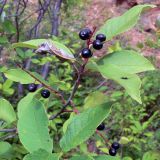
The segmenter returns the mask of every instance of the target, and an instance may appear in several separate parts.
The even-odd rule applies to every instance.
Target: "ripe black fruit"
[[[103,45],[103,44],[100,40],[96,40],[94,41],[93,42],[93,48],[97,50],[98,50],[102,49]]]
[[[99,41],[104,42],[106,40],[106,36],[103,34],[97,34],[96,39],[97,40],[101,40]]]
[[[92,33],[90,29],[89,28],[85,28],[83,29],[79,32],[79,36],[82,40],[86,40],[89,39]]]
[[[110,148],[109,150],[109,154],[112,156],[115,156],[117,152],[114,148]]]
[[[115,142],[110,146],[116,150],[120,148],[120,144],[117,142]]]
[[[35,92],[37,88],[37,85],[33,83],[32,83],[28,85],[28,91],[31,92]]]
[[[104,130],[105,129],[105,125],[106,124],[102,123],[97,127],[97,130]]]
[[[50,91],[45,89],[46,90],[42,90],[41,92],[41,96],[44,98],[48,98],[50,95]]]
[[[84,58],[88,58],[92,57],[92,53],[90,49],[86,48],[84,48],[81,53],[81,56]]]

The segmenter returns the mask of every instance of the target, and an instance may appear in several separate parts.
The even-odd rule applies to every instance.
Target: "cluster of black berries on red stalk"
[[[31,92],[35,92],[37,89],[37,85],[33,83],[32,83],[28,85],[28,91]],[[50,91],[46,89],[43,89],[41,92],[41,96],[44,98],[48,98],[50,95]]]
[[[90,51],[90,46],[91,44],[93,48],[97,50],[99,50],[103,48],[103,43],[106,39],[106,36],[103,34],[97,34],[96,36],[96,40],[92,41],[91,40],[91,39],[93,35],[94,31],[92,32],[89,28],[85,28],[81,30],[79,34],[79,37],[83,40],[87,40],[88,47],[83,49],[82,48],[81,55],[83,58],[88,58],[92,57],[92,54],[93,56],[91,49]]]

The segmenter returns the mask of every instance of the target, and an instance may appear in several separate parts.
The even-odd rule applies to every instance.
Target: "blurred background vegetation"
[[[16,49],[15,51],[11,50],[11,44],[16,42],[29,40],[36,38],[51,38],[61,42],[71,48],[77,58],[79,52],[85,43],[79,40],[78,33],[80,29],[86,26],[92,28],[96,25],[97,29],[106,19],[124,12],[129,8],[140,3],[146,3],[142,1],[130,1],[90,0],[7,0],[0,0],[0,72],[10,68],[15,68],[15,61],[23,65],[26,69],[40,73],[44,79],[47,79],[54,88],[57,88],[67,94],[71,89],[71,85],[74,80],[75,76],[74,70],[68,62],[62,62],[48,55],[36,55],[33,50]],[[110,144],[114,141],[120,141],[122,147],[119,153],[126,160],[139,160],[143,157],[147,160],[153,160],[146,157],[154,157],[160,150],[160,72],[158,69],[159,65],[160,47],[160,17],[157,16],[157,10],[149,14],[154,16],[149,17],[152,23],[148,22],[147,28],[144,27],[144,22],[140,23],[136,28],[131,31],[135,35],[134,39],[128,39],[127,34],[116,37],[113,41],[107,43],[104,49],[99,53],[94,52],[94,56],[101,56],[107,52],[118,50],[122,48],[132,48],[144,53],[157,67],[157,71],[151,71],[141,75],[143,82],[141,93],[143,104],[141,105],[131,99],[123,89],[112,81],[103,81],[105,79],[95,78],[93,82],[93,77],[100,77],[95,73],[86,71],[82,80],[78,91],[75,97],[74,102],[79,110],[83,110],[82,106],[87,107],[91,96],[99,99],[103,98],[115,101],[112,113],[105,122],[106,126],[104,132],[104,136],[108,138]],[[20,98],[28,93],[25,85],[14,83],[10,80],[6,79],[2,72],[0,75],[0,96],[6,98],[12,103],[16,111],[16,105]],[[78,150],[73,150],[71,154],[92,154],[96,153],[105,154],[109,151],[102,139],[94,135],[86,144],[82,144]],[[14,152],[11,159],[22,159],[23,155],[26,154],[26,150],[21,146],[17,136],[12,137],[0,132],[0,140],[5,140],[13,144]],[[50,123],[50,127],[53,131],[51,134],[55,141],[58,141],[62,133],[62,124],[69,118],[69,114],[65,113]],[[50,99],[45,103],[48,103],[48,111],[53,114],[59,107],[60,103],[53,94]],[[142,36],[144,41],[135,41],[137,34]],[[54,151],[57,152],[61,149],[55,144]],[[103,91],[106,96],[100,94],[99,91]],[[160,5],[158,1],[154,1],[156,5]],[[70,153],[65,157],[70,157]],[[144,19],[146,18],[144,14]]]

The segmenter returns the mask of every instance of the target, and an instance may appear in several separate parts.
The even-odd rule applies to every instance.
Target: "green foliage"
[[[118,51],[105,56],[98,60],[97,65],[95,69],[99,71],[105,78],[109,78],[114,80],[124,87],[129,95],[134,99],[140,103],[141,103],[140,92],[140,90],[141,82],[139,78],[135,73],[138,73],[144,71],[150,70],[154,70],[154,68],[152,64],[146,59],[139,54],[133,51],[125,50],[121,50],[123,51]]]
[[[11,159],[13,152],[12,147],[9,143],[5,142],[0,142],[0,158],[4,158]]]
[[[135,26],[137,22],[143,9],[151,7],[152,8],[156,6],[152,5],[145,4],[143,5],[138,5],[132,8],[126,12],[121,16],[114,18],[111,19],[106,22],[100,29],[97,33],[101,33],[105,34],[108,40],[112,39],[113,37],[130,29]]]
[[[13,106],[6,100],[1,98],[0,101],[0,119],[5,121],[5,122],[9,124],[15,121],[16,121],[16,115],[14,111]]]
[[[75,156],[69,159],[70,160],[95,160],[91,157],[85,156]]]
[[[25,160],[59,160],[59,155],[57,154],[53,154],[49,153],[45,150],[40,149],[32,153],[25,156],[24,159]]]
[[[14,62],[10,59],[11,61],[7,67],[1,67],[0,90],[2,91],[1,96],[5,96],[13,103],[14,109],[10,103],[2,97],[0,100],[0,127],[3,131],[4,127],[17,127],[19,133],[0,133],[0,139],[9,141],[4,141],[0,142],[0,159],[25,160],[60,160],[60,158],[74,160],[120,160],[120,154],[123,160],[138,160],[142,159],[149,160],[154,160],[159,158],[159,144],[160,140],[159,121],[159,84],[160,82],[158,77],[159,73],[155,71],[151,72],[154,68],[152,64],[138,52],[131,50],[126,50],[120,47],[120,43],[118,42],[108,48],[108,54],[99,59],[93,58],[88,61],[73,53],[79,52],[81,45],[78,38],[78,34],[75,32],[68,34],[69,29],[64,27],[60,28],[63,36],[59,38],[54,36],[49,39],[33,39],[25,42],[26,37],[22,36],[20,27],[20,38],[18,37],[17,29],[11,19],[9,20],[3,15],[0,20],[2,35],[0,38],[0,45],[6,49],[6,53],[18,53],[14,57]],[[105,33],[108,40],[130,29],[136,25],[142,11],[147,8],[152,8],[156,6],[146,4],[135,6],[119,17],[108,20],[100,29],[97,33]],[[34,93],[28,93],[24,84],[24,94],[20,92],[17,93],[17,83],[26,84],[33,83],[40,84],[50,90],[52,89],[56,90],[56,95],[52,94],[47,100],[40,96],[39,89]],[[111,145],[112,141],[120,141],[122,149],[118,151],[117,156],[113,157],[106,155]],[[39,73],[39,67],[49,62],[50,68],[49,74],[45,80]],[[23,69],[12,69],[15,63],[23,65],[27,59],[31,61],[31,71]],[[81,1],[68,0],[64,2],[64,9],[68,6],[67,11],[72,7],[74,13],[74,4],[80,4]],[[100,132],[100,135],[95,134],[97,126],[102,123],[106,123],[104,132]],[[113,82],[107,79],[114,80],[122,86],[126,91],[126,94],[120,86],[116,86]],[[93,70],[91,74],[88,70],[82,74],[86,62],[87,68]],[[150,47],[158,48],[158,45],[153,42],[149,42]],[[18,100],[18,122],[16,125],[16,110]],[[10,42],[17,38],[21,41],[10,45]],[[49,121],[49,116],[58,115],[53,121]],[[101,80],[105,81],[108,86],[101,86]],[[139,79],[139,72],[151,71],[147,74],[141,74]],[[37,53],[44,51],[52,55],[47,54],[43,55]],[[95,151],[90,153],[90,143],[93,143],[91,149]],[[65,99],[68,108],[63,104]],[[26,94],[26,98],[18,99]],[[12,142],[9,138],[14,137]],[[44,33],[48,32],[46,27]],[[13,143],[11,146],[8,142]],[[42,44],[46,44],[45,48]],[[142,96],[139,95],[142,91]],[[73,19],[77,17],[72,16]]]
[[[103,155],[105,156],[99,156],[95,157],[95,160],[120,160],[120,158],[119,157],[115,157],[107,156]]]
[[[21,100],[18,105],[18,119],[19,117],[18,124],[18,131],[20,140],[27,150],[32,153],[32,152],[37,150],[39,149],[43,149],[49,152],[51,152],[53,148],[52,140],[51,139],[49,135],[48,128],[48,119],[42,103],[32,96],[34,96],[34,94],[30,94]],[[30,137],[30,139],[27,138]]]
[[[145,153],[142,159],[143,160],[158,160],[160,155],[158,152],[151,151],[146,153]]]
[[[103,103],[105,104],[92,108],[90,108],[79,115],[75,116],[70,123],[67,128],[67,130],[65,134],[62,138],[60,142],[60,145],[63,150],[64,151],[66,152],[70,150],[88,139],[94,132],[99,124],[106,118],[110,111],[111,105],[111,103]]]
[[[35,81],[35,79],[29,75],[29,74],[25,72],[21,69],[10,69],[6,71],[5,70],[4,74],[7,78],[11,80],[16,82],[20,82],[21,84],[25,84],[34,83]]]
[[[54,53],[62,58],[66,59],[75,60],[75,59],[71,51],[71,50],[61,43],[58,43],[60,42],[44,39],[36,39],[34,40],[27,41],[25,42],[21,42],[13,44],[13,47],[16,48],[18,47],[29,48],[37,49],[38,48],[37,52],[40,52],[41,50],[44,51],[48,51],[49,48],[53,53]],[[40,46],[42,44],[45,43],[46,47],[43,46],[39,48],[37,47]]]

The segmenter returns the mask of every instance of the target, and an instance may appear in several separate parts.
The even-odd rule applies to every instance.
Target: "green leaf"
[[[70,49],[61,43],[47,39],[35,39],[31,40],[23,42],[16,43],[12,44],[12,47],[15,48],[19,47],[28,48],[37,49],[37,53],[44,51],[50,52],[51,50],[52,54],[54,54],[62,58],[71,60],[75,60],[74,56],[73,55],[73,54]]]
[[[0,158],[5,158],[10,159],[10,157],[11,157],[13,153],[12,146],[7,142],[5,142],[1,141],[0,144]]]
[[[7,78],[11,80],[16,82],[20,82],[21,84],[25,84],[34,83],[35,81],[36,80],[27,73],[21,69],[10,69],[4,72],[4,73],[6,77]]]
[[[47,151],[40,149],[39,150],[25,156],[23,160],[59,160],[59,158],[60,154],[55,154],[57,153],[51,154],[53,153],[48,153]]]
[[[15,48],[19,47],[26,48],[37,49],[38,47],[39,46],[43,43],[47,41],[47,39],[34,39],[32,40],[31,40],[23,42],[16,43],[12,44],[12,47]]]
[[[19,117],[17,128],[18,126],[18,131],[20,140],[26,149],[30,152],[36,151],[37,150],[41,148],[49,152],[51,152],[53,148],[53,144],[51,139],[50,138],[48,128],[48,120],[47,115],[44,108],[43,104],[35,98],[34,97],[35,94],[29,94],[19,102],[18,107],[18,119]]]
[[[124,50],[120,51],[114,52],[105,56],[98,61],[98,64],[103,64],[105,66],[109,64],[111,64],[115,66],[119,69],[128,73],[132,74],[146,71],[150,70],[154,70],[154,66],[143,56],[136,52],[132,50]]]
[[[115,157],[103,155],[101,156],[94,157],[95,159],[96,160],[120,160],[120,157]]]
[[[72,114],[71,112],[69,119],[64,122],[63,127],[63,133],[65,133],[67,129],[69,124],[70,124],[72,120],[75,115],[74,111]]]
[[[82,113],[74,117],[73,118],[69,125],[68,124],[67,130],[65,134],[60,141],[60,145],[63,151],[67,152],[68,151],[80,144],[86,140],[92,135],[93,135],[97,127],[108,115],[110,113],[111,103],[106,103],[93,108],[90,108]]]
[[[126,137],[122,136],[120,140],[120,144],[125,145],[129,143],[131,141]]]
[[[142,160],[159,160],[160,155],[159,151],[148,151],[150,152],[146,152],[143,156]]]
[[[115,36],[119,35],[119,34],[124,32],[130,29],[135,26],[138,20],[143,9],[151,7],[151,8],[156,7],[153,5],[146,4],[142,5],[138,5],[134,7],[133,7],[122,15],[123,16],[116,17],[108,20],[100,29],[96,34],[101,33],[105,34],[108,40],[112,39]]]
[[[100,105],[106,102],[107,100],[106,94],[105,96],[102,92],[96,91],[91,93],[85,98],[84,104],[84,108],[86,109],[92,107],[96,107],[94,106]],[[95,100],[96,98],[96,102]]]
[[[49,43],[50,47],[49,47],[53,53],[54,53],[58,56],[62,58],[71,60],[75,60],[75,59],[70,49],[69,49],[64,45],[63,44],[56,41],[49,41]]]
[[[101,62],[98,63],[99,72],[106,78],[108,78],[116,81],[117,82],[126,89],[126,91],[131,97],[137,101],[137,102],[142,103],[141,100],[140,93],[141,81],[139,77],[138,76],[134,74],[130,74],[125,72],[121,70],[117,67],[111,64],[104,64],[102,60]]]
[[[12,106],[8,101],[4,99],[0,99],[0,119],[1,119],[7,122],[7,123],[11,123],[15,121],[16,121],[16,115]]]
[[[69,159],[70,160],[95,160],[91,157],[87,156],[80,155],[82,156],[75,156]]]
[[[41,75],[36,72],[30,72],[33,76],[34,74],[34,78],[35,77],[38,79],[44,84],[48,86],[50,86],[50,85],[47,81],[43,79]]]
[[[15,27],[10,20],[5,20],[3,24],[2,25],[2,26],[5,31],[6,32],[10,34],[12,34],[16,33],[16,28]]]
[[[0,44],[3,44],[8,43],[8,40],[6,36],[2,36],[4,37],[0,37]]]
[[[130,157],[124,157],[123,160],[134,160]]]

